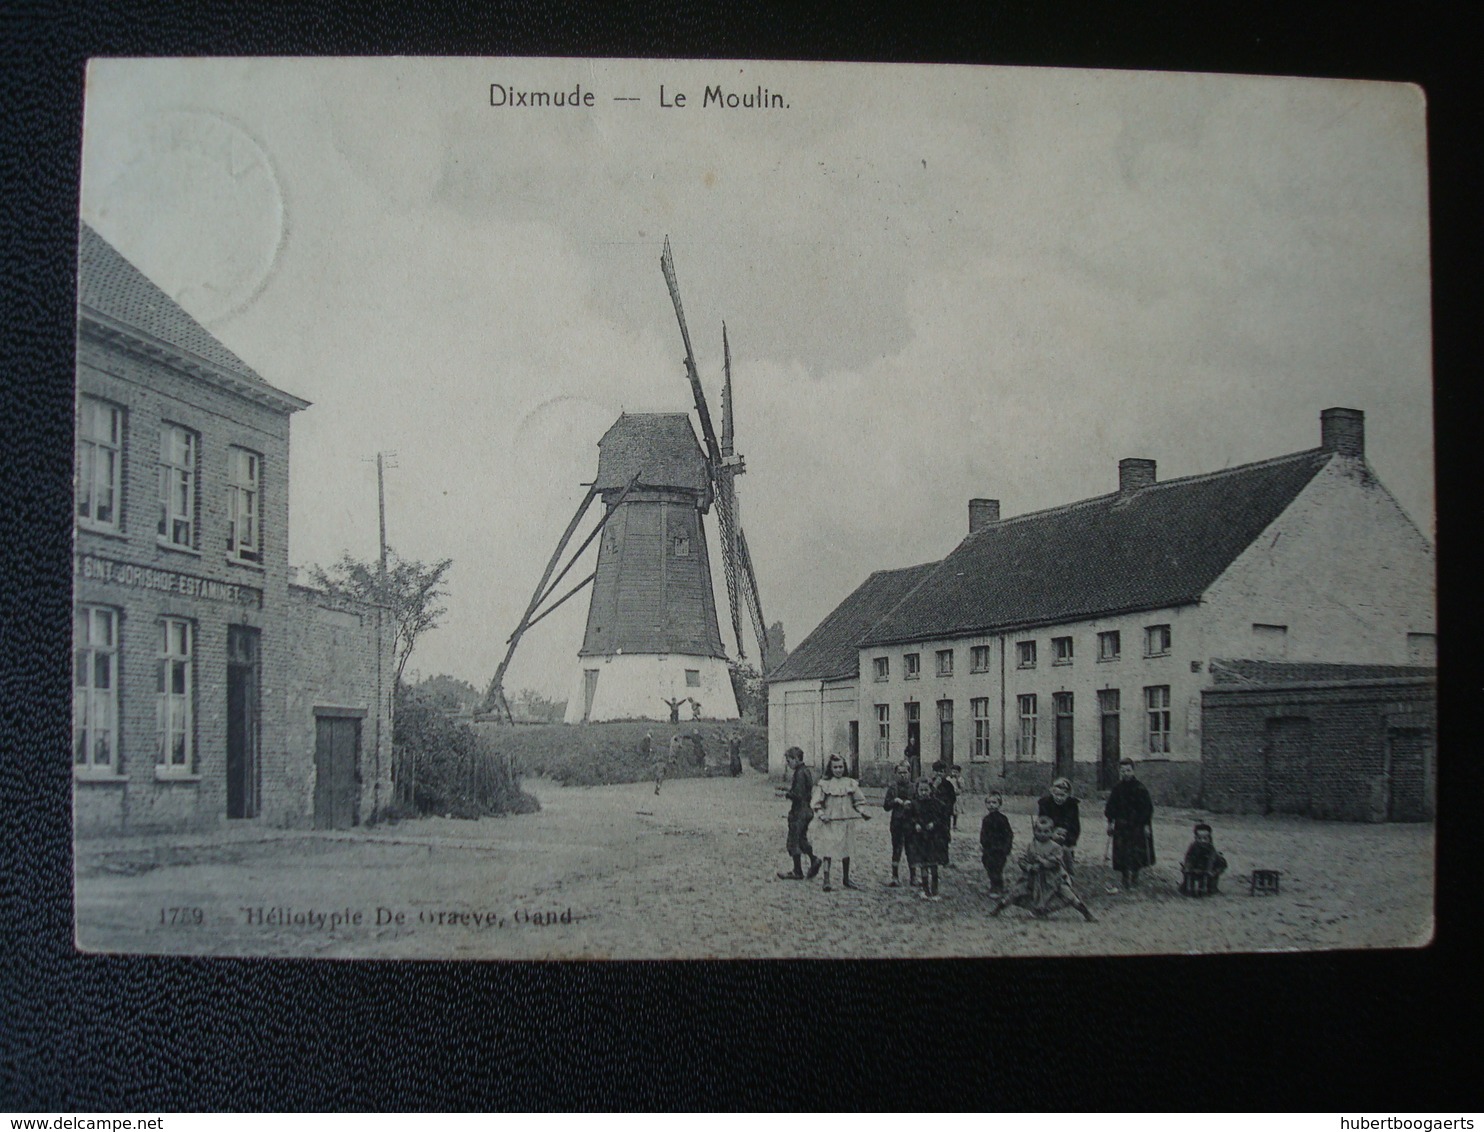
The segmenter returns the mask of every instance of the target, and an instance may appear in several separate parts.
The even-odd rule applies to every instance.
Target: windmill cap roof
[[[623,413],[599,441],[599,466],[595,485],[599,491],[621,489],[637,474],[641,485],[654,488],[669,488],[704,493],[710,488],[707,463],[687,413]]]

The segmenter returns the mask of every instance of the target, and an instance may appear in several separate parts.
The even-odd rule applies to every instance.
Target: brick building
[[[868,626],[842,613],[873,584],[867,583],[799,645],[770,680],[770,709],[782,723],[770,731],[770,763],[781,769],[783,748],[797,741],[815,763],[858,734],[863,777],[882,777],[915,738],[925,766],[937,760],[961,764],[972,787],[1038,793],[1058,774],[1071,775],[1083,791],[1112,785],[1120,758],[1133,756],[1157,801],[1192,804],[1203,796],[1203,701],[1214,658],[1404,666],[1434,663],[1434,566],[1431,546],[1369,469],[1364,458],[1364,416],[1358,410],[1335,408],[1322,412],[1319,447],[1213,473],[1160,482],[1152,459],[1120,460],[1116,492],[1003,520],[998,500],[971,500],[968,535],[941,562],[896,573],[911,585],[884,610],[871,609]],[[833,708],[821,700],[815,725],[805,722],[804,676],[830,688]],[[836,636],[853,636],[854,662]]]
[[[309,403],[268,384],[86,225],[80,237],[75,585],[74,811],[78,831],[209,827],[223,820],[346,826],[368,816],[389,787],[391,632],[380,632],[376,609],[337,603],[292,584],[287,545],[290,417]]]
[[[1211,809],[1228,812],[1285,813],[1357,821],[1430,821],[1436,812],[1436,671],[1434,667],[1300,664],[1276,662],[1212,661],[1212,684],[1202,692],[1203,803]]]

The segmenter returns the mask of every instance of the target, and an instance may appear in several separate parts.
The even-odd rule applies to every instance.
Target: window
[[[1105,715],[1117,715],[1120,711],[1120,689],[1107,689],[1098,691],[1098,699],[1100,714]]]
[[[873,679],[877,682],[883,682],[889,680],[889,658],[885,657],[875,657],[872,662],[873,668]]]
[[[946,649],[936,651],[937,673],[938,677],[952,677],[954,668],[954,653],[952,649]]]
[[[78,519],[84,526],[115,531],[121,529],[119,498],[123,425],[123,409],[103,401],[85,396],[80,399],[77,435],[76,503]]]
[[[921,658],[919,653],[908,653],[904,655],[904,678],[908,680],[915,680],[920,678],[920,662]]]
[[[1017,758],[1023,760],[1034,760],[1036,752],[1037,716],[1037,696],[1033,695],[1018,695],[1019,723],[1019,734],[1017,740]]]
[[[1283,625],[1252,623],[1253,641],[1253,656],[1257,659],[1284,659],[1287,655],[1287,626]]]
[[[685,672],[686,687],[700,687],[701,682],[699,670],[693,670],[687,669]]]
[[[1151,686],[1144,688],[1148,723],[1148,752],[1152,754],[1164,754],[1170,751],[1171,716],[1170,709],[1170,686]]]
[[[162,774],[190,774],[192,770],[193,738],[193,667],[192,660],[193,628],[191,622],[175,618],[164,618],[160,623],[161,629],[157,684],[157,727],[158,769]]]
[[[1102,662],[1119,660],[1121,656],[1121,633],[1117,630],[1098,633],[1098,660]]]
[[[1018,642],[1016,646],[1017,656],[1017,667],[1023,669],[1032,669],[1036,667],[1037,657],[1036,640]]]
[[[976,673],[987,672],[990,668],[990,646],[985,645],[971,647],[971,671]]]
[[[79,775],[117,774],[118,664],[118,612],[107,607],[79,606],[74,615],[74,768]]]
[[[1145,627],[1145,655],[1150,657],[1168,655],[1171,650],[1171,627],[1167,624]]]
[[[876,754],[878,759],[886,759],[890,757],[890,710],[888,704],[877,704],[876,708],[877,728]]]
[[[1053,656],[1053,665],[1070,665],[1073,661],[1073,637],[1053,637],[1051,641]]]
[[[228,556],[239,561],[258,563],[262,562],[261,499],[262,456],[243,448],[231,447],[228,454]]]
[[[985,697],[971,699],[971,714],[973,721],[973,742],[972,759],[977,760],[987,760],[990,756],[990,738],[989,699]]]
[[[1416,665],[1433,665],[1437,663],[1436,642],[1436,635],[1432,633],[1407,633],[1407,640],[1409,659],[1409,663]]]
[[[196,481],[196,465],[198,445],[196,434],[179,426],[166,424],[161,427],[158,484],[160,511],[157,532],[160,543],[174,547],[191,548],[195,545]]]
[[[675,557],[687,557],[690,553],[690,541],[688,535],[680,535],[673,538],[673,552]]]

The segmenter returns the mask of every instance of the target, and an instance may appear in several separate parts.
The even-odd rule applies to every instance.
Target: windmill
[[[600,440],[598,472],[553,553],[490,685],[485,703],[511,716],[502,681],[522,634],[588,585],[593,587],[574,693],[568,698],[567,723],[620,718],[674,718],[683,703],[710,718],[733,719],[739,716],[716,612],[704,517],[715,505],[737,660],[747,658],[740,608],[747,606],[763,663],[768,658],[768,637],[753,566],[740,520],[735,478],[745,472],[745,461],[735,451],[729,341],[723,324],[722,436],[717,437],[696,365],[667,237],[660,262],[685,346],[684,364],[701,428],[703,448],[686,413],[622,413]],[[587,512],[599,498],[605,506],[597,524],[558,573],[556,568]],[[599,542],[594,570],[552,602],[552,596],[594,540]]]

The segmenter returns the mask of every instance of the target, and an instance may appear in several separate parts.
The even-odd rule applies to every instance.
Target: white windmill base
[[[566,724],[622,719],[651,719],[664,722],[670,718],[669,700],[692,700],[699,703],[701,718],[731,720],[740,718],[726,660],[720,658],[667,654],[626,654],[580,657],[577,678],[567,702]],[[694,718],[691,703],[680,703],[680,720],[684,722]]]

